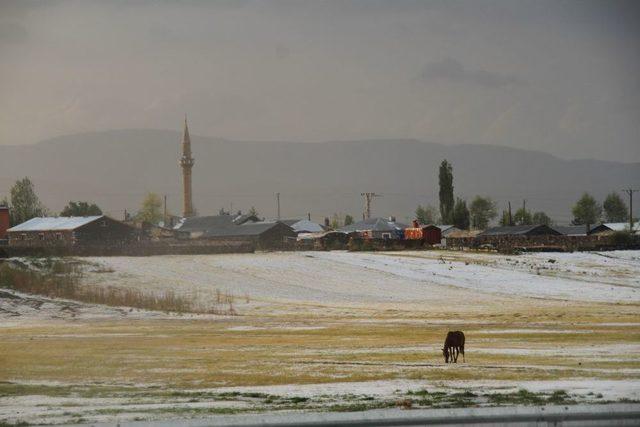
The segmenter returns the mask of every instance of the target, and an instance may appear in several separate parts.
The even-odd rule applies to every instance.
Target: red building
[[[421,225],[415,220],[414,220],[411,228],[406,228],[404,231],[404,235],[406,240],[418,240],[430,245],[439,244],[441,240],[441,232],[440,228],[434,225]]]
[[[422,227],[423,235],[424,242],[431,245],[440,243],[442,238],[442,234],[440,228],[434,225],[428,225]]]
[[[5,206],[0,206],[0,240],[8,238],[7,237],[7,229],[8,231],[10,225],[9,222],[9,208]]]

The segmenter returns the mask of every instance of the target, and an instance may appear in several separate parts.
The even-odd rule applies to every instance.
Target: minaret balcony
[[[194,164],[195,163],[193,158],[186,157],[182,157],[179,162],[180,165],[184,167],[192,167]]]

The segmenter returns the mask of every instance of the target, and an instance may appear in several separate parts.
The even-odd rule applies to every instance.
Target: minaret
[[[194,164],[194,160],[191,154],[191,144],[188,130],[186,114],[185,116],[183,137],[182,142],[182,156],[179,161],[180,166],[182,167],[183,177],[183,217],[189,217],[193,216],[192,187],[192,168]]]

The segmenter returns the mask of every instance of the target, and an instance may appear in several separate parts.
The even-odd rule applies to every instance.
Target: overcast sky
[[[564,157],[640,161],[640,1],[404,1],[400,0],[314,1],[53,1],[0,1],[0,144],[29,144],[60,135],[99,130],[130,128],[180,129],[183,114],[188,112],[192,133],[229,139],[314,141],[380,138],[415,138],[434,142],[497,144],[550,152]]]

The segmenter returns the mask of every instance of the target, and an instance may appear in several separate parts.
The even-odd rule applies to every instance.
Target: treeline
[[[415,217],[422,224],[442,224],[453,225],[460,229],[485,229],[494,220],[498,217],[497,203],[490,197],[477,195],[469,203],[463,198],[454,196],[453,173],[453,167],[445,158],[439,166],[439,210],[430,205],[423,206],[419,205],[415,211]],[[608,194],[603,203],[599,204],[594,197],[585,192],[572,208],[572,225],[589,225],[601,222],[623,222],[628,220],[629,214],[627,205],[618,193],[614,192]],[[512,225],[529,225],[540,224],[551,225],[555,222],[545,211],[529,211],[524,205],[513,212],[509,209],[502,211],[498,223],[503,226]]]
[[[454,196],[453,166],[445,158],[439,168],[439,210],[430,205],[419,205],[415,211],[415,217],[421,224],[451,224],[460,229],[484,229],[498,217],[497,203],[491,197],[476,195],[469,203],[463,198]],[[590,225],[602,222],[625,222],[630,218],[627,205],[619,194],[615,192],[608,194],[602,204],[586,191],[572,207],[572,225]],[[10,210],[10,224],[14,226],[35,217],[54,215],[38,198],[33,183],[27,176],[15,182],[10,191],[10,197],[0,200],[0,206],[8,206]],[[509,210],[503,210],[498,221],[499,225],[527,225],[538,224],[553,225],[553,219],[543,211],[531,211],[522,206],[513,213]],[[141,222],[157,224],[164,219],[165,214],[161,197],[155,193],[151,192],[146,194],[137,212],[129,218]],[[104,212],[97,204],[86,201],[70,201],[59,214],[59,216],[85,216],[100,215]],[[347,214],[342,218],[335,214],[330,220],[330,226],[334,228],[354,223],[354,216]],[[253,206],[248,213],[257,216],[257,211]]]
[[[40,200],[36,193],[33,182],[27,177],[24,178],[17,180],[11,188],[9,198],[6,197],[0,200],[0,206],[5,206],[9,207],[10,225],[15,226],[36,217],[51,216],[51,215],[68,217],[77,216],[89,216],[102,215],[103,211],[97,204],[86,201],[70,201],[57,215],[45,206]],[[162,199],[155,193],[148,193],[143,200],[139,209],[134,218],[143,222],[157,223],[163,219]]]

